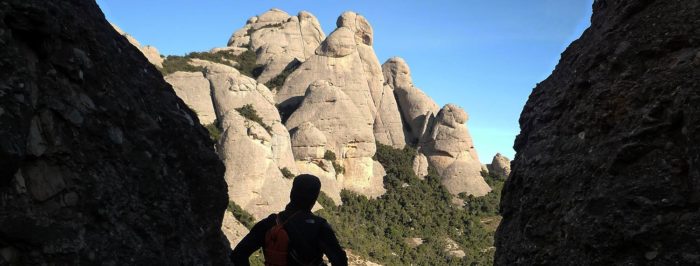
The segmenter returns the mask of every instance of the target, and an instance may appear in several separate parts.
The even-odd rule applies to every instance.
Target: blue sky
[[[334,30],[337,17],[344,11],[352,10],[365,16],[374,28],[374,48],[381,63],[393,56],[403,57],[411,68],[414,82],[439,104],[454,103],[465,109],[470,117],[468,125],[482,162],[489,163],[494,153],[499,152],[513,159],[513,141],[519,130],[518,118],[528,96],[536,84],[546,78],[554,68],[565,48],[589,26],[592,0],[493,0],[489,1],[465,0],[372,0],[325,0],[208,0],[150,0],[146,1],[126,0],[97,0],[108,19],[135,37],[140,43],[156,46],[162,54],[182,55],[191,51],[204,51],[216,47],[223,47],[232,33],[244,25],[248,18],[276,7],[293,14],[305,9],[317,16],[326,35]]]

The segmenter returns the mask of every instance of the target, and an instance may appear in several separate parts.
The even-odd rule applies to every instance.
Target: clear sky
[[[155,46],[165,55],[182,55],[192,51],[205,51],[215,47],[223,47],[232,33],[244,25],[249,17],[260,14],[275,6],[293,15],[304,9],[317,17],[327,35],[335,29],[335,21],[342,12],[352,10],[365,16],[374,28],[374,48],[381,63],[393,56],[403,57],[411,67],[414,83],[441,105],[453,102],[465,109],[470,117],[468,125],[482,162],[489,163],[497,151],[513,159],[514,152],[512,147],[515,136],[519,133],[518,119],[529,94],[536,85],[551,73],[565,48],[589,26],[592,0],[430,0],[243,0],[97,0],[108,19],[136,38],[142,44]]]

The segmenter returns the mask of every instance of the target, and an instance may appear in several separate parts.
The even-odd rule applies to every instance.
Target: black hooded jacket
[[[301,175],[295,178],[290,196],[290,202],[286,207],[284,211],[278,214],[273,214],[255,224],[251,230],[234,249],[231,255],[231,260],[236,266],[243,265],[249,265],[249,259],[250,255],[265,245],[265,235],[276,223],[277,215],[280,215],[280,221],[284,223],[284,228],[289,237],[288,266],[322,265],[322,259],[323,253],[327,256],[333,266],[342,265],[347,265],[347,257],[339,243],[329,223],[324,219],[310,212],[318,196],[321,184],[317,177],[309,175]]]
[[[288,265],[292,266],[297,265],[322,265],[322,255],[326,254],[332,265],[347,265],[347,258],[345,253],[339,244],[337,239],[330,225],[322,218],[312,214],[310,211],[299,210],[284,226],[290,240],[289,246]],[[244,237],[242,241],[238,244],[231,254],[231,259],[235,266],[242,265],[249,265],[249,258],[251,254],[264,246],[266,232],[276,224],[276,217],[278,214],[272,214],[254,225],[249,234]],[[286,210],[279,214],[282,221],[287,220],[295,211]]]

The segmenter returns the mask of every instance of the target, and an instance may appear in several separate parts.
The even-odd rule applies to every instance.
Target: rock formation
[[[116,31],[123,36],[144,55],[149,62],[156,66],[161,68],[163,67],[162,63],[164,61],[156,47],[148,45],[142,46],[137,40],[117,26],[113,24],[111,24]]]
[[[175,94],[153,65],[148,63],[140,52],[114,31],[94,1],[72,0],[58,1],[9,0],[0,2],[0,69],[0,169],[0,264],[22,265],[83,264],[182,264],[201,265],[226,263],[228,250],[220,228],[227,201],[222,165],[212,148],[212,144],[196,116]]]
[[[344,173],[340,180],[344,187],[365,195],[372,197],[380,196],[384,191],[382,179],[383,175],[383,170],[379,164],[371,159],[376,150],[371,121],[367,121],[350,97],[342,90],[326,80],[318,80],[309,85],[302,103],[286,122],[286,126],[291,130],[296,130],[300,133],[316,130],[322,133],[326,139],[325,149],[337,155],[337,162],[343,166]],[[309,144],[292,142],[292,147],[303,147]],[[296,134],[295,141],[302,140],[301,134]],[[309,129],[309,122],[313,123],[313,128]]]
[[[467,114],[458,106],[451,104],[447,104],[442,108],[434,119],[430,119],[427,127],[429,130],[421,137],[420,150],[427,158],[429,162],[443,178],[442,181],[443,185],[453,194],[465,193],[476,196],[482,196],[492,191],[481,175],[481,165],[473,145],[471,137],[465,124],[468,119]]]
[[[218,150],[220,156],[226,166],[226,172],[225,176],[228,187],[229,199],[236,203],[259,220],[274,212],[282,211],[289,200],[289,193],[292,184],[291,179],[284,178],[277,163],[273,157],[272,146],[271,142],[272,138],[263,126],[240,115],[235,109],[222,116],[222,127],[224,131]]]
[[[234,33],[229,40],[228,45],[234,52],[248,50],[254,51],[257,55],[257,63],[265,66],[257,79],[260,83],[265,83],[279,74],[290,64],[295,61],[303,62],[314,53],[314,51],[325,37],[318,21],[311,13],[303,11],[296,16],[291,16],[280,9],[272,9],[260,15],[249,19],[244,27]]]
[[[435,116],[439,112],[440,108],[432,99],[419,89],[413,86],[410,69],[404,60],[398,57],[393,57],[386,61],[382,66],[384,77],[388,86],[392,88],[399,105],[401,114],[410,131],[405,134],[410,143],[417,143],[425,133],[428,128],[428,123],[431,116]]]
[[[225,236],[229,242],[230,249],[236,248],[235,247],[245,236],[249,231],[244,225],[235,218],[231,212],[226,211],[223,218],[222,225],[221,229]]]
[[[264,125],[269,127],[268,129],[271,136],[271,146],[273,158],[278,165],[280,169],[287,168],[293,173],[297,172],[291,147],[289,133],[282,123],[278,110],[274,105],[274,99],[269,89],[262,84],[249,77],[241,74],[234,68],[224,65],[195,59],[192,64],[205,68],[205,76],[210,81],[213,105],[218,117],[223,121],[223,117],[231,111],[242,107],[246,105],[251,105],[256,112],[261,118]]]
[[[189,91],[197,91],[199,97],[181,97],[192,106],[211,106],[223,131],[223,136],[217,149],[227,168],[226,177],[230,199],[240,205],[257,219],[265,217],[270,213],[281,210],[289,199],[287,194],[292,185],[289,179],[283,177],[281,170],[285,168],[293,174],[298,173],[292,150],[289,133],[282,123],[278,112],[274,105],[274,99],[269,89],[252,78],[242,75],[235,68],[203,60],[192,59],[190,64],[204,68],[204,75],[199,72],[176,72],[164,78],[177,88],[191,84]],[[249,104],[261,119],[261,123],[242,117],[237,110]],[[207,83],[200,90],[193,86],[203,84],[202,80]],[[190,101],[202,99],[202,102]]]
[[[171,84],[177,95],[179,97],[196,113],[201,123],[204,125],[213,124],[216,120],[216,115],[214,111],[211,94],[210,84],[209,80],[205,78],[202,72],[189,72],[179,71],[164,77],[167,82]]]
[[[282,194],[261,192],[263,184],[272,184],[281,178],[278,170],[286,168],[293,174],[308,173],[321,177],[324,192],[337,203],[341,203],[340,190],[348,189],[370,197],[376,197],[384,193],[383,182],[384,168],[372,158],[376,150],[376,142],[402,149],[407,143],[418,146],[421,151],[414,164],[415,171],[421,177],[427,175],[429,163],[446,176],[444,183],[454,195],[463,192],[479,196],[490,190],[480,175],[480,167],[472,167],[478,160],[465,124],[467,114],[456,106],[448,105],[442,115],[438,117],[440,110],[428,96],[412,85],[409,68],[401,58],[392,58],[382,67],[372,48],[373,30],[365,18],[353,12],[345,12],[337,20],[338,28],[325,39],[316,19],[306,11],[292,17],[277,8],[250,19],[244,28],[234,33],[226,48],[215,50],[238,53],[248,50],[256,51],[258,63],[265,65],[263,73],[257,80],[243,75],[231,67],[199,59],[190,59],[189,64],[203,69],[204,74],[177,72],[166,77],[175,87],[186,103],[199,113],[201,121],[213,111],[217,120],[228,125],[223,127],[225,137],[218,145],[220,155],[226,160],[229,193],[235,202],[258,218],[280,206],[288,198],[271,199]],[[303,62],[286,79],[282,87],[272,91],[261,83],[293,61]],[[226,118],[231,112],[250,104],[260,117],[264,131],[251,120],[238,117]],[[240,152],[244,145],[246,149],[257,149],[254,153]],[[278,189],[284,189],[286,181],[279,181]],[[233,126],[240,126],[248,129],[226,129]],[[255,170],[246,169],[256,164]]]
[[[371,45],[373,38],[372,28],[364,17],[353,12],[345,12],[338,19],[337,24],[338,28],[326,38],[309,58],[295,71],[288,76],[284,84],[277,94],[277,103],[283,108],[289,108],[293,109],[300,104],[307,88],[310,84],[320,78],[326,79],[339,88],[348,95],[366,120],[373,124],[373,131],[379,142],[399,148],[405,147],[405,138],[398,108],[391,87],[385,86],[381,67]]]
[[[558,65],[551,75],[534,89],[520,117],[521,132],[514,144],[516,154],[511,175],[505,184],[501,205],[502,221],[496,235],[496,265],[522,264],[575,265],[694,265],[700,261],[700,211],[700,93],[700,19],[700,4],[696,1],[655,1],[599,0],[594,2],[591,26],[564,51]]]
[[[495,176],[502,178],[506,178],[510,175],[511,169],[510,163],[510,159],[498,153],[493,157],[492,162],[487,167],[488,172]]]

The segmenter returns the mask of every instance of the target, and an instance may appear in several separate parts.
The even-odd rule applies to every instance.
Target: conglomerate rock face
[[[27,0],[7,0],[0,3],[0,92],[0,252],[0,264],[13,263],[21,265],[60,264],[76,265],[87,264],[187,264],[192,265],[225,264],[228,248],[220,229],[223,213],[227,203],[222,164],[212,149],[213,145],[196,116],[163,80],[155,67],[146,61],[141,53],[111,27],[94,1],[80,0],[49,1]]]
[[[120,28],[117,25],[111,24],[116,31],[123,36],[145,56],[149,62],[158,67],[163,67],[162,63],[164,61],[156,47],[148,45],[141,45],[134,37],[129,34],[125,32]]]
[[[700,1],[657,1],[599,0],[594,2],[591,27],[563,53],[561,61],[551,75],[534,89],[520,117],[521,131],[515,142],[516,155],[511,175],[504,188],[501,209],[503,220],[496,234],[496,265],[695,265],[700,259],[700,134]]]
[[[345,12],[338,17],[336,29],[326,39],[315,18],[309,12],[300,12],[298,16],[291,16],[277,8],[248,20],[246,26],[234,33],[226,48],[214,50],[237,53],[249,50],[256,51],[258,62],[267,72],[277,61],[260,61],[261,58],[293,57],[284,62],[299,61],[301,65],[291,71],[280,88],[269,88],[262,84],[265,79],[247,77],[232,67],[198,59],[190,59],[188,64],[204,69],[202,75],[198,72],[177,72],[166,77],[203,120],[213,111],[218,125],[224,133],[217,150],[226,163],[229,194],[232,200],[257,217],[280,206],[288,198],[280,193],[262,193],[263,183],[274,186],[287,184],[278,172],[285,169],[294,174],[308,173],[320,176],[323,191],[337,203],[341,203],[340,196],[341,189],[348,189],[369,197],[377,197],[384,193],[383,178],[385,171],[379,163],[373,160],[377,142],[399,148],[411,145],[420,151],[413,168],[422,177],[428,174],[428,164],[447,176],[442,183],[454,194],[465,193],[477,196],[485,195],[490,189],[481,176],[481,166],[466,126],[466,112],[456,105],[446,105],[443,112],[429,96],[413,86],[408,66],[403,59],[396,57],[381,66],[373,50],[373,30],[366,18],[354,12]],[[251,105],[268,128],[261,131],[254,121],[243,119],[227,119],[228,114],[245,105]],[[274,52],[273,46],[285,46],[281,53]],[[210,103],[199,103],[208,96]]]
[[[250,18],[244,27],[234,33],[229,40],[228,45],[232,52],[237,53],[247,50],[255,52],[257,56],[257,63],[264,66],[257,79],[260,83],[265,83],[279,74],[293,61],[303,62],[312,55],[325,36],[316,17],[309,12],[303,11],[296,16],[291,16],[280,9],[272,9],[259,16]]]

